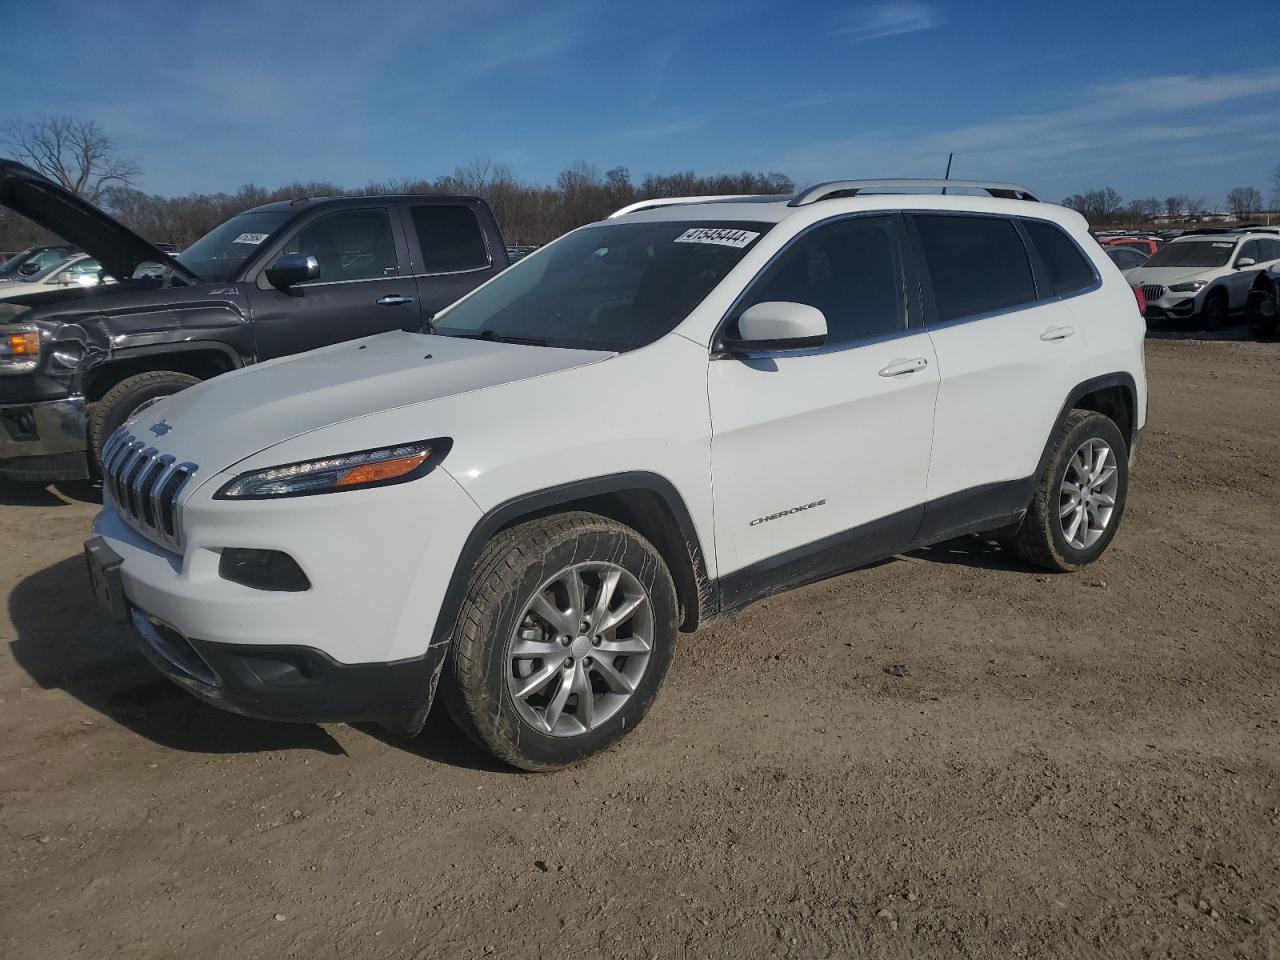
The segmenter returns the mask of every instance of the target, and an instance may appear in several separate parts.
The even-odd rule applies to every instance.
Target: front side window
[[[1064,296],[1090,286],[1095,282],[1094,270],[1074,242],[1060,227],[1047,222],[1026,220],[1023,225],[1045,268],[1053,293]],[[1126,252],[1134,250],[1131,246]]]
[[[1237,255],[1237,260],[1247,258],[1252,259],[1256,262],[1261,261],[1259,242],[1255,240],[1249,240],[1242,245]]]
[[[661,338],[687,317],[770,228],[770,223],[660,221],[639,223],[612,222],[581,228],[521,261],[436,317],[435,327],[441,334],[611,351],[633,350]]]
[[[796,241],[754,286],[740,304],[738,313],[759,302],[778,301],[803,303],[820,309],[828,322],[827,346],[850,343],[905,330],[906,322],[895,218],[887,216],[855,217],[814,230]]]
[[[58,282],[83,286],[94,286],[99,284],[102,267],[97,259],[87,258],[78,261],[57,275]]]
[[[1203,240],[1197,239],[1166,243],[1143,265],[1150,268],[1171,267],[1223,267],[1229,262],[1236,247],[1236,240]]]
[[[269,242],[273,236],[293,214],[286,210],[248,211],[231,218],[209,232],[186,249],[177,258],[182,265],[204,280],[215,283],[235,280],[248,259],[265,243]],[[135,278],[153,278],[165,272],[165,268],[153,262],[148,262],[139,266],[134,273]]]
[[[379,208],[341,211],[323,216],[302,227],[285,245],[282,254],[302,254],[315,256],[320,265],[320,277],[314,284],[373,279],[395,276],[398,272],[398,264],[390,221],[386,210]]]
[[[933,322],[943,322],[1010,309],[1036,301],[1036,290],[1027,254],[1017,230],[1011,221],[1002,218],[941,215],[915,215],[915,221],[932,283],[937,315]]]
[[[460,272],[488,268],[491,263],[483,232],[473,210],[469,206],[454,204],[412,205],[411,217],[423,259],[422,272],[428,274]]]

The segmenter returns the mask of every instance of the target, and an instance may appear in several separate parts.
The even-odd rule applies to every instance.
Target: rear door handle
[[[880,370],[879,376],[889,378],[911,374],[927,368],[928,362],[926,358],[921,357],[909,359],[896,360]]]
[[[375,303],[379,305],[397,305],[410,303],[414,303],[414,298],[409,296],[401,295],[388,295],[377,299]]]
[[[1057,341],[1066,339],[1075,334],[1075,327],[1067,325],[1065,326],[1056,326],[1048,328],[1040,335],[1040,340],[1048,342]]]

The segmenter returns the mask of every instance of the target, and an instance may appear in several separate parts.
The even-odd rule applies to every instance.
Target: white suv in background
[[[1133,292],[1076,214],[1009,185],[945,181],[843,181],[811,187],[792,197],[702,198],[631,212],[565,234],[440,313],[430,334],[390,333],[260,364],[193,387],[141,411],[105,445],[104,506],[86,548],[93,583],[108,610],[136,627],[141,648],[168,677],[210,703],[250,715],[304,721],[374,720],[408,735],[419,732],[438,688],[458,725],[499,758],[528,770],[565,766],[612,745],[645,716],[672,658],[676,636],[770,594],[961,534],[989,533],[1030,564],[1065,572],[1096,560],[1114,536],[1124,510],[1130,463],[1146,416],[1142,321]]]
[[[1256,285],[1264,280],[1267,269],[1280,261],[1280,228],[1255,228],[1238,230],[1208,229],[1191,232],[1166,243],[1142,265],[1125,272],[1129,282],[1141,288],[1146,302],[1145,316],[1152,320],[1185,320],[1197,316],[1208,329],[1218,329],[1226,322],[1231,312],[1245,308]]]

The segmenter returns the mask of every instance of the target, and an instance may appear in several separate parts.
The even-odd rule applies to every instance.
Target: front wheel
[[[573,513],[530,521],[499,533],[486,547],[476,565],[453,635],[441,692],[452,718],[473,740],[504,762],[528,770],[548,770],[578,762],[613,745],[640,722],[652,703],[673,655],[678,619],[676,595],[668,569],[655,548],[635,531],[604,517],[587,513]]]
[[[1204,325],[1208,330],[1215,331],[1219,330],[1226,324],[1229,313],[1229,304],[1226,292],[1221,289],[1210,291],[1201,310],[1201,318]]]
[[[1073,571],[1096,560],[1111,542],[1120,522],[1126,501],[1128,478],[1128,447],[1117,425],[1105,415],[1085,410],[1071,410],[1060,427],[1051,452],[1023,522],[1006,543],[1021,558],[1032,565],[1059,572]]]

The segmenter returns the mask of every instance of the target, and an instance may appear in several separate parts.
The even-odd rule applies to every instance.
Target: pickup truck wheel
[[[157,401],[201,382],[199,378],[177,371],[149,371],[125,379],[110,389],[93,407],[89,416],[88,428],[90,453],[94,468],[100,472],[101,466],[100,453],[103,445],[115,430],[132,416]]]
[[[1128,477],[1128,447],[1117,425],[1103,414],[1084,410],[1072,410],[1062,423],[1027,514],[1017,531],[1004,542],[1023,560],[1037,567],[1060,572],[1073,571],[1096,560],[1108,546],[1120,523],[1126,501]]]
[[[1221,329],[1227,322],[1229,311],[1229,305],[1226,292],[1221,289],[1209,291],[1201,311],[1201,319],[1206,329],[1215,331]]]
[[[674,650],[677,627],[677,600],[671,576],[659,553],[647,540],[623,525],[594,514],[576,512],[527,522],[500,533],[487,545],[475,567],[453,635],[441,691],[452,718],[476,742],[504,762],[526,770],[548,770],[576,763],[613,745],[644,718],[664,678]]]

